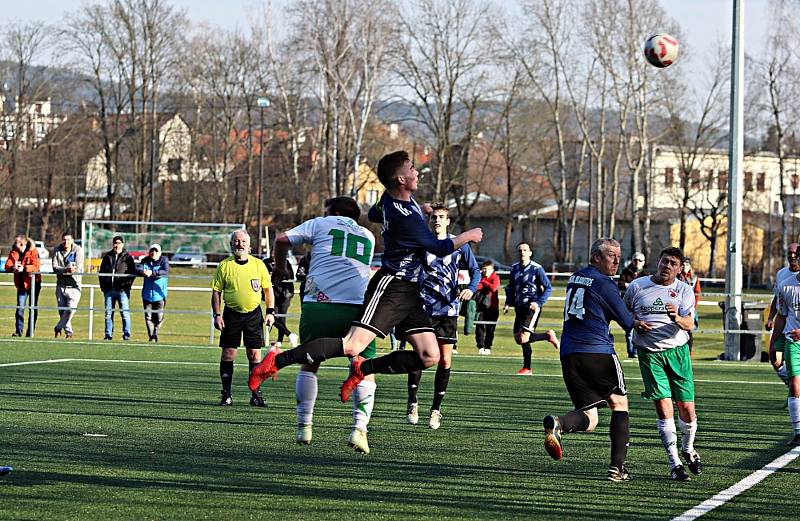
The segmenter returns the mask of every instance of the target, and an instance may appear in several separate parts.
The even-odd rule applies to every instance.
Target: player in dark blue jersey
[[[559,343],[554,330],[550,329],[543,333],[536,333],[535,329],[541,315],[542,308],[552,292],[552,286],[542,266],[531,260],[532,251],[529,244],[525,242],[520,242],[517,248],[520,261],[512,266],[508,285],[506,289],[506,304],[503,312],[507,312],[509,307],[513,307],[515,311],[515,319],[513,329],[515,341],[522,347],[523,355],[523,367],[516,374],[521,375],[532,375],[531,361],[532,357],[532,351],[531,342],[542,341],[548,341],[558,350]]]
[[[440,358],[438,344],[429,318],[423,308],[419,280],[422,269],[422,260],[426,251],[439,256],[447,255],[470,242],[480,242],[483,233],[480,228],[471,229],[455,237],[439,240],[427,227],[422,209],[412,197],[418,186],[418,173],[406,151],[399,151],[384,156],[378,163],[378,178],[387,190],[370,214],[371,220],[380,217],[383,224],[382,233],[385,249],[382,259],[382,267],[371,279],[364,298],[361,315],[344,338],[319,338],[288,351],[271,350],[252,374],[249,385],[256,388],[265,380],[287,365],[301,363],[315,364],[334,357],[348,356],[355,357],[351,366],[351,376],[343,383],[341,397],[345,402],[364,375],[378,373],[408,373],[436,365]],[[414,347],[414,351],[395,351],[385,356],[367,361],[358,356],[376,336],[383,338],[394,326],[405,332],[407,340]],[[359,245],[354,241],[351,246],[346,237],[342,255],[357,254]]]
[[[589,265],[573,274],[568,281],[560,352],[563,377],[575,410],[560,416],[548,416],[544,419],[546,451],[555,459],[561,459],[563,452],[561,437],[563,433],[594,430],[598,423],[598,407],[609,406],[612,410],[610,427],[611,447],[611,462],[607,477],[613,481],[627,481],[631,478],[624,465],[630,436],[627,393],[622,369],[614,350],[614,340],[609,330],[610,321],[616,321],[626,332],[634,328],[648,328],[646,323],[635,320],[620,296],[612,277],[618,269],[620,257],[620,244],[613,239],[603,238],[595,241],[591,247]]]
[[[442,417],[441,406],[449,381],[453,349],[457,339],[457,325],[460,303],[471,299],[480,279],[480,271],[470,246],[465,244],[451,254],[441,257],[426,252],[423,262],[422,293],[424,309],[431,319],[440,350],[440,357],[434,382],[434,396],[429,418],[429,427],[434,430],[440,427]],[[423,371],[413,371],[408,375],[408,396],[406,421],[415,425],[418,421],[418,411],[417,392]],[[440,240],[449,237],[448,228],[450,223],[448,207],[442,205],[434,205],[429,218],[432,230]],[[458,278],[460,269],[470,270],[470,282],[466,289],[460,291]]]

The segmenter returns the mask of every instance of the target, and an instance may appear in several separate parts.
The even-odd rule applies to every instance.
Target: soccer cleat
[[[364,376],[361,371],[361,365],[366,359],[357,355],[351,360],[350,369],[350,373],[347,379],[343,383],[340,389],[340,397],[342,402],[345,403],[349,400],[356,387],[363,380]]]
[[[438,430],[441,425],[442,415],[439,410],[432,409],[430,412],[429,421],[429,427],[433,430]]]
[[[351,433],[348,440],[348,445],[358,452],[365,454],[369,454],[370,450],[368,444],[367,434],[366,432],[356,428],[354,428]]]
[[[681,452],[681,456],[682,456],[692,474],[698,475],[702,473],[702,468],[703,466],[699,454],[694,449],[690,452],[684,451]]]
[[[262,362],[255,367],[250,373],[248,379],[248,386],[251,392],[256,392],[264,381],[271,377],[275,380],[278,370],[275,364],[275,357],[283,351],[278,347],[272,347],[267,354]]]
[[[288,338],[290,344],[293,348],[298,346],[299,344],[299,339],[298,335],[294,333],[289,333]]]
[[[13,471],[13,467],[9,466],[0,466],[0,476],[4,476],[12,472]]]
[[[787,446],[796,447],[800,446],[800,434],[795,434],[793,438],[786,444]]]
[[[260,391],[257,391],[252,393],[250,401],[250,405],[254,407],[260,407],[262,408],[267,406]]]
[[[548,337],[547,341],[551,343],[554,347],[555,349],[559,350],[560,348],[560,342],[554,330],[550,329],[545,333],[549,336]]]
[[[524,375],[528,376],[533,374],[532,370],[528,368],[524,368],[524,367],[518,371],[517,372],[516,374],[519,375]]]
[[[684,467],[684,466],[679,464],[673,467],[670,471],[670,479],[677,481],[690,481],[691,479]]]
[[[625,481],[629,481],[632,479],[626,468],[623,466],[619,468],[615,466],[610,466],[607,473],[607,480],[612,481],[618,482]]]
[[[219,406],[231,406],[232,404],[232,398],[230,393],[226,391],[223,390],[221,393],[221,398],[219,404]]]
[[[558,416],[547,415],[543,420],[545,433],[544,447],[548,454],[555,460],[560,460],[563,456],[563,447],[561,441],[562,430]]]
[[[410,403],[407,407],[407,414],[406,419],[407,423],[412,425],[416,425],[419,419],[418,412],[418,403]]]
[[[297,444],[304,445],[310,445],[312,442],[312,424],[298,424],[295,439]]]

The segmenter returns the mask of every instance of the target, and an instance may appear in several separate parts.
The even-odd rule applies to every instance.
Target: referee
[[[275,321],[274,298],[270,276],[263,262],[250,255],[250,235],[244,230],[237,230],[231,235],[230,244],[233,255],[220,262],[214,275],[211,286],[212,292],[211,304],[215,328],[221,331],[219,345],[222,349],[219,369],[222,386],[220,406],[228,406],[232,405],[231,388],[235,360],[238,348],[243,341],[247,354],[250,372],[261,360],[261,348],[265,346],[263,323],[270,327]],[[259,390],[252,392],[250,406],[264,407],[265,403]],[[261,310],[262,292],[266,305],[266,315]],[[221,299],[225,303],[224,312],[220,312]]]

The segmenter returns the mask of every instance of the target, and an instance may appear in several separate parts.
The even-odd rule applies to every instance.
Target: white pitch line
[[[45,360],[31,361],[10,363],[0,364],[0,367],[4,367],[19,366],[40,364],[57,363],[69,362],[75,360],[71,358],[69,359],[55,359]]]
[[[672,521],[691,521],[723,505],[732,499],[756,485],[773,473],[784,467],[800,456],[800,447],[795,447],[790,451],[774,460],[757,471],[754,472],[727,489],[678,516],[673,518]]]

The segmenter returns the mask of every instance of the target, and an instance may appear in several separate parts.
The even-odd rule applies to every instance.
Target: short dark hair
[[[360,219],[361,211],[359,205],[355,200],[349,197],[340,196],[342,197],[336,197],[325,200],[324,205],[326,208],[330,208],[331,213],[335,213],[347,217],[351,218],[356,221]]]
[[[532,250],[531,244],[527,241],[521,241],[517,244],[517,248],[521,247],[523,244],[528,246],[528,248]]]
[[[73,234],[69,232],[63,232],[61,237],[62,239],[66,237],[66,236],[70,236],[73,237]]]
[[[665,256],[669,256],[673,257],[678,258],[682,264],[685,258],[681,249],[677,247],[671,246],[663,249],[659,254],[659,259]]]
[[[397,171],[406,161],[410,161],[409,155],[405,150],[400,150],[385,155],[378,161],[377,171],[379,180],[384,187],[391,188],[395,185],[395,175]]]
[[[112,239],[112,244],[118,241],[123,243],[125,242],[123,237],[120,235],[115,235]]]
[[[435,203],[431,204],[431,213],[435,212],[436,211],[444,211],[449,217],[449,209],[445,204],[441,203]]]
[[[481,268],[488,267],[490,267],[494,268],[494,263],[490,260],[486,260],[481,264]]]

